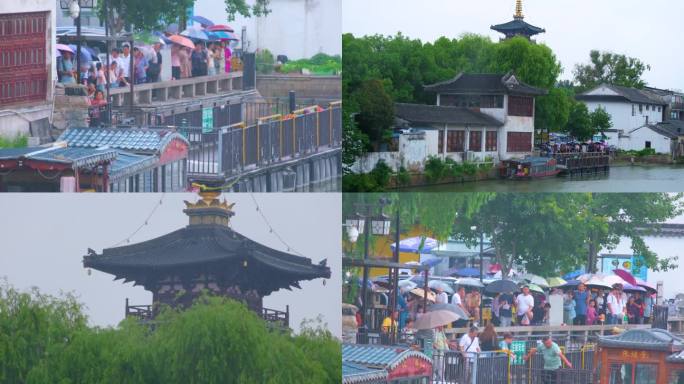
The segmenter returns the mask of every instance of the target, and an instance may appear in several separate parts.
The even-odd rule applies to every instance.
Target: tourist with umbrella
[[[472,372],[472,366],[477,356],[481,351],[478,335],[478,327],[474,326],[471,326],[468,332],[463,335],[459,341],[459,350],[463,355],[466,360],[467,364],[465,366],[465,376],[469,379]]]
[[[586,325],[587,308],[591,296],[583,283],[580,283],[577,290],[574,295],[575,303],[576,303],[575,310],[575,314],[574,325]]]
[[[75,84],[75,73],[74,64],[72,58],[72,51],[63,51],[58,70],[61,80],[62,84]]]

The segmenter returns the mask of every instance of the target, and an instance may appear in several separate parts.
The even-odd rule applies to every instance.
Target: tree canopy
[[[650,70],[650,65],[647,64],[636,58],[610,52],[601,52],[593,49],[590,53],[590,62],[586,64],[576,64],[574,71],[575,82],[578,84],[579,91],[585,91],[596,87],[604,83],[642,89],[647,83],[641,78],[645,71]]]
[[[151,1],[129,0],[109,0],[109,21],[113,31],[118,32],[131,25],[136,30],[149,30],[160,29],[169,24],[179,22],[179,18],[184,19],[187,9],[193,6],[196,0],[157,0]],[[233,21],[238,14],[246,17],[257,16],[264,16],[270,13],[270,0],[255,0],[253,4],[245,0],[224,0],[226,13],[228,14],[228,21]],[[105,16],[104,2],[99,1],[97,7],[99,19],[104,20]],[[214,20],[220,24],[224,20]],[[209,17],[212,15],[204,15]]]
[[[656,270],[667,270],[676,266],[676,260],[658,255],[648,247],[644,240],[650,228],[666,221],[682,213],[682,196],[660,193],[613,194],[607,193],[533,193],[527,194],[495,193],[431,194],[411,193],[396,194],[351,194],[343,196],[343,211],[345,215],[355,212],[354,203],[376,202],[383,197],[388,197],[394,204],[384,212],[391,212],[396,206],[400,207],[404,230],[419,224],[431,236],[443,241],[449,238],[460,239],[471,245],[477,244],[481,233],[492,241],[496,249],[497,262],[501,263],[506,271],[515,266],[521,266],[530,272],[546,276],[553,276],[574,270],[581,266],[595,268],[598,253],[615,248],[621,239],[629,239],[634,254],[642,256],[647,267]]]
[[[321,325],[306,323],[301,334],[293,335],[270,327],[242,304],[229,299],[206,296],[200,299],[190,308],[182,311],[166,309],[150,324],[144,325],[133,319],[127,319],[116,328],[88,328],[81,306],[72,296],[50,297],[35,291],[23,294],[5,284],[0,290],[0,383],[177,383],[338,383],[341,372],[340,343]]]

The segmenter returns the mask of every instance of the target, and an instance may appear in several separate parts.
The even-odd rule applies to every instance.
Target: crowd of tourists
[[[542,156],[554,156],[558,154],[583,153],[601,153],[610,154],[610,148],[604,140],[599,142],[590,142],[582,143],[578,142],[560,143],[550,144],[552,143],[545,143],[541,145],[541,152]]]

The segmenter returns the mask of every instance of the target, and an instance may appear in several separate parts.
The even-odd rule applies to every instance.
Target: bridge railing
[[[215,129],[189,128],[178,128],[181,132],[185,132],[190,144],[188,163],[188,173],[190,177],[215,176],[220,177],[237,175],[243,172],[274,164],[282,163],[341,146],[342,126],[341,103],[335,102],[325,107],[313,106],[301,109],[285,115],[279,114],[258,118],[254,125],[239,123]]]
[[[197,97],[223,93],[235,90],[242,90],[243,71],[223,73],[209,76],[201,76],[181,79],[139,84],[134,84],[132,94],[130,86],[122,87],[110,88],[111,104],[113,108],[126,106],[131,104],[131,97],[133,97],[132,101],[135,106],[167,102],[175,100],[189,100]]]

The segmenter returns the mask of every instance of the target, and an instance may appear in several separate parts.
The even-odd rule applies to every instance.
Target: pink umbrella
[[[635,278],[632,274],[625,270],[621,269],[616,269],[612,271],[618,276],[622,278],[623,280],[632,285],[635,286],[637,285],[637,282]]]
[[[235,30],[231,27],[227,25],[219,24],[211,26],[210,26],[207,28],[205,28],[209,31],[225,31],[233,33],[234,31]]]
[[[66,51],[72,53],[74,53],[74,50],[67,45],[63,44],[56,44],[55,47],[57,50],[62,51]]]

